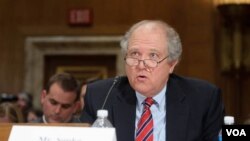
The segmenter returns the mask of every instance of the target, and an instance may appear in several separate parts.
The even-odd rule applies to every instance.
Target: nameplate
[[[115,128],[101,128],[81,127],[67,127],[61,126],[38,126],[18,125],[13,125],[8,141],[116,141],[116,137]]]
[[[223,125],[222,128],[222,140],[225,141],[237,140],[238,141],[250,141],[250,125]]]

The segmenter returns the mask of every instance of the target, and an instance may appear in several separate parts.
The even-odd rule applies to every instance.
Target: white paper
[[[81,127],[71,127],[65,126],[67,127],[61,126],[37,126],[17,125],[13,125],[8,141],[116,141],[116,137],[115,128],[101,128]]]

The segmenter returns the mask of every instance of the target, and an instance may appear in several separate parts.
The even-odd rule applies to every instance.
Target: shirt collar
[[[45,115],[44,116],[43,114],[42,119],[45,124],[49,123],[46,121]]]
[[[161,103],[166,103],[163,101],[165,101],[167,86],[165,85],[161,91],[156,95],[152,98],[155,100],[155,104],[158,109],[161,110],[165,110],[161,108],[164,108],[164,104]],[[146,97],[140,93],[136,91],[136,95],[137,99],[138,102],[137,103],[138,108],[139,106],[140,112],[143,108],[143,104],[144,100],[148,97]]]

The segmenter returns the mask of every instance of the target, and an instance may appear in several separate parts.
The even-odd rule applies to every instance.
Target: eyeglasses
[[[154,68],[158,66],[158,64],[165,60],[165,59],[169,57],[170,56],[166,56],[166,57],[159,61],[154,60],[150,59],[146,59],[142,60],[136,58],[126,57],[124,59],[127,65],[131,66],[135,66],[139,65],[140,61],[142,61],[145,67]]]

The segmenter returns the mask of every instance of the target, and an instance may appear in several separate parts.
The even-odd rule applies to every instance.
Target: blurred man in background
[[[50,78],[50,79],[47,85],[41,94],[41,101],[43,112],[43,116],[36,121],[36,122],[47,123],[72,123],[79,122],[78,117],[77,119],[74,115],[76,112],[79,105],[79,94],[80,96],[77,80],[71,75],[66,73],[62,73],[60,74],[56,74]]]

